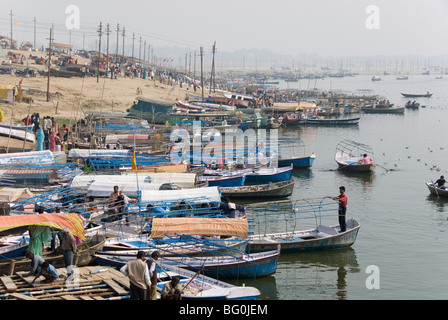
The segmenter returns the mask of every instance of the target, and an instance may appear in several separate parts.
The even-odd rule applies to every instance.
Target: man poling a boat
[[[346,208],[348,199],[346,194],[345,193],[345,188],[346,187],[343,186],[339,187],[340,195],[332,198],[334,200],[338,200],[339,202],[339,208],[338,213],[340,228],[340,232],[345,232],[346,230]]]

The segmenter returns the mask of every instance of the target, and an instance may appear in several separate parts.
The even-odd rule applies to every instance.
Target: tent
[[[32,192],[25,188],[11,188],[7,187],[9,188],[4,188],[0,190],[0,205],[4,203],[10,203],[23,200],[34,196]]]
[[[18,93],[18,90],[13,90],[17,87],[14,85],[0,84],[0,101],[4,101],[9,103],[13,103],[15,95],[16,97]]]

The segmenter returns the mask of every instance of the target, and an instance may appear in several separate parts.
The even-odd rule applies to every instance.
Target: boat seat
[[[333,228],[332,228],[325,226],[321,225],[317,227],[317,231],[320,233],[322,233],[330,235],[336,235],[339,233]]]

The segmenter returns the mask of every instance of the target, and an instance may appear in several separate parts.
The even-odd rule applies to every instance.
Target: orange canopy
[[[201,235],[210,236],[214,235],[233,236],[248,238],[248,223],[246,219],[218,218],[152,218],[151,238],[161,238],[166,235],[173,236],[177,234],[194,235]]]
[[[73,235],[85,240],[84,231],[84,223],[83,219],[76,214],[70,213],[64,214],[33,214],[5,216],[0,216],[0,232],[24,227],[34,225],[45,226],[54,228],[59,229],[67,228]]]

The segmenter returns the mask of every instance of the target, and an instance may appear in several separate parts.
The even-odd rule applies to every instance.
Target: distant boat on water
[[[428,98],[432,96],[433,94],[428,92],[425,94],[411,94],[401,93],[404,97],[409,98],[428,97],[426,98]]]
[[[400,76],[396,78],[398,79],[396,80],[408,80],[408,76]]]

